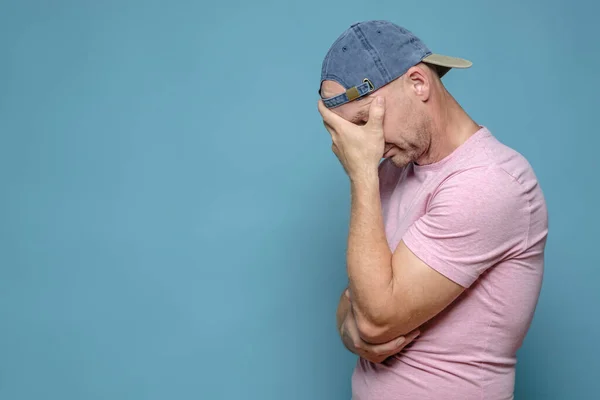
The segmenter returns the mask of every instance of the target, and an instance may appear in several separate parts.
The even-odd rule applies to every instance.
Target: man
[[[530,325],[541,288],[548,223],[545,199],[531,167],[523,156],[498,141],[487,128],[473,121],[441,83],[441,77],[453,68],[470,68],[470,61],[433,54],[421,40],[405,29],[387,21],[369,21],[353,25],[336,40],[324,58],[318,108],[332,139],[332,149],[351,181],[351,212],[347,254],[348,289],[342,294],[337,313],[338,327],[345,347],[359,356],[352,378],[353,400],[448,399],[513,399],[516,355]]]

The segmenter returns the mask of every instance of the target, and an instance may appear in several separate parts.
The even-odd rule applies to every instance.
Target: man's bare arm
[[[351,181],[352,194],[350,228],[348,242],[347,267],[352,297],[351,305],[362,340],[371,343],[385,343],[394,338],[408,333],[439,313],[459,296],[464,288],[434,270],[417,257],[401,242],[392,254],[389,248],[385,234],[379,190],[379,182],[377,170],[371,171],[356,177]]]

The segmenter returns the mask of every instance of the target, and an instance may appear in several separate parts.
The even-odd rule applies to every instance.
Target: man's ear
[[[408,81],[410,88],[413,92],[420,100],[424,102],[428,100],[430,96],[431,82],[431,78],[428,73],[430,72],[423,67],[419,65],[412,67],[407,71],[407,75]]]

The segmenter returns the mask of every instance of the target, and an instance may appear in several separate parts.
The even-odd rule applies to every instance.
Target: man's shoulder
[[[475,208],[496,215],[508,215],[519,210],[518,214],[524,217],[531,211],[531,205],[535,203],[537,210],[544,212],[545,202],[541,187],[533,168],[526,157],[517,150],[502,142],[492,135],[488,134],[480,138],[477,143],[473,143],[468,151],[448,168],[439,178],[433,197],[441,196],[440,201],[445,201],[458,209],[466,207],[471,209],[462,212],[473,213]]]
[[[484,134],[474,143],[466,154],[455,164],[455,171],[447,171],[451,174],[465,172],[470,176],[476,176],[480,175],[483,180],[499,179],[504,180],[503,174],[507,176],[518,183],[523,184],[537,182],[537,178],[532,166],[527,158],[523,154],[513,147],[501,141],[489,131],[484,128]]]

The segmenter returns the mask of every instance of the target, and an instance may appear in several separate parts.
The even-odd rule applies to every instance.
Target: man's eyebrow
[[[362,119],[362,115],[360,114],[355,115],[352,119],[351,117],[350,123],[351,122],[355,124],[358,124]]]
[[[351,120],[351,122],[356,124],[363,121],[363,120],[368,114],[369,113],[365,110],[359,110]]]

